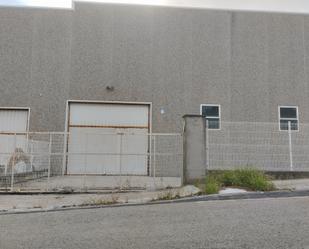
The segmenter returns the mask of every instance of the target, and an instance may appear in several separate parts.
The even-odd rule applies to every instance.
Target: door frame
[[[113,101],[91,100],[67,100],[66,104],[65,121],[65,127],[64,144],[63,149],[64,147],[63,156],[63,164],[62,175],[67,175],[68,158],[68,154],[69,140],[69,135],[70,129],[69,125],[70,121],[70,104],[75,104],[73,103],[82,104],[107,104],[114,105],[112,104],[121,105],[133,105],[137,106],[140,105],[144,106],[148,106],[148,133],[152,135],[152,102],[142,102],[120,101]],[[148,144],[148,149],[150,149],[149,145]]]

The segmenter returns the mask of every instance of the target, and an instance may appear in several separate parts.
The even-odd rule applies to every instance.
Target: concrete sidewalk
[[[291,180],[277,180],[273,181],[273,182],[275,186],[278,190],[297,190],[295,191],[309,190],[309,179],[295,179]]]
[[[160,177],[138,176],[99,176],[93,175],[80,176],[67,175],[63,176],[58,176],[50,177],[50,179],[45,178],[28,181],[23,182],[14,184],[14,188],[17,190],[26,191],[41,191],[48,188],[51,191],[55,191],[67,188],[72,189],[77,192],[82,191],[85,189],[90,190],[100,190],[115,189],[119,189],[120,185],[124,189],[155,190],[159,189],[174,188],[178,188],[182,186],[182,182],[181,177]]]
[[[169,200],[178,197],[189,197],[197,194],[201,191],[193,186],[184,186],[186,187],[148,192],[144,191],[112,193],[80,194],[35,194],[31,195],[17,194],[12,195],[8,194],[4,194],[0,195],[0,212],[21,212],[45,210],[52,210],[70,207],[94,206],[116,204],[126,204],[124,203],[137,204],[146,203],[157,200]]]
[[[113,192],[69,194],[0,194],[0,213],[16,213],[21,212],[44,211],[54,210],[66,208],[109,205],[114,204],[140,204],[158,200],[170,200],[179,197],[190,197],[197,194],[201,191],[193,186],[189,185],[184,187],[168,189],[157,191]],[[195,196],[196,201],[209,200],[221,200],[255,198],[271,198],[278,197],[301,196],[308,196],[309,192],[309,179],[298,179],[296,180],[279,180],[273,181],[276,187],[280,191],[262,193],[264,192],[253,192],[234,194],[222,194],[206,196]],[[176,201],[184,201],[191,198],[183,198]],[[283,190],[294,190],[292,191],[281,191]]]

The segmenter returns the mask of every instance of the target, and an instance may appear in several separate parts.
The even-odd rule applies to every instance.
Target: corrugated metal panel
[[[95,104],[91,103],[87,104],[83,103],[70,103],[70,126],[96,126],[117,127],[123,126],[142,127],[149,127],[148,117],[149,107],[146,105],[135,105],[113,104]]]
[[[14,132],[25,132],[27,131],[29,110],[24,109],[26,110],[20,110],[0,109],[0,132],[5,132],[9,131]]]

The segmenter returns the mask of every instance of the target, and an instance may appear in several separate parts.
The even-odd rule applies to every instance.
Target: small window
[[[291,130],[298,131],[298,107],[292,106],[280,106],[279,109],[279,114],[280,130],[284,131],[289,129],[289,122],[291,126]]]
[[[200,110],[201,115],[205,117],[207,121],[209,130],[210,129],[220,129],[220,105],[202,104]]]

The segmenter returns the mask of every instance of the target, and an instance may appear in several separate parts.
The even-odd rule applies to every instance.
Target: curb
[[[47,209],[33,209],[18,211],[0,211],[0,215],[20,214],[37,213],[43,213],[64,211],[81,210],[86,210],[107,208],[126,207],[158,205],[159,204],[184,203],[189,202],[212,201],[236,200],[251,199],[258,199],[277,198],[300,197],[309,197],[309,190],[300,190],[296,191],[284,191],[262,192],[252,192],[237,194],[232,194],[218,195],[220,194],[186,197],[178,199],[160,201],[153,201],[141,203],[123,203],[107,205],[89,206],[77,206],[63,207]]]
[[[251,192],[236,194],[221,194],[197,196],[191,197],[175,200],[172,201],[177,202],[185,202],[204,201],[213,201],[228,200],[232,200],[253,199],[257,199],[278,198],[299,197],[309,197],[309,190],[285,190],[283,191],[261,192]]]
[[[146,190],[132,189],[134,190],[120,190],[122,191],[116,190],[118,191],[112,190],[93,191],[53,191],[45,192],[41,191],[33,192],[6,192],[0,191],[0,196],[3,195],[75,195],[86,194],[84,195],[91,194],[108,194],[127,193],[131,193],[142,192]]]

